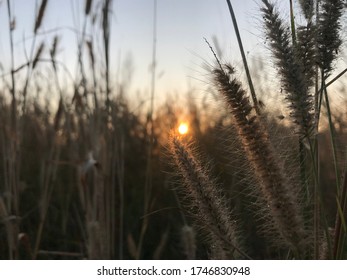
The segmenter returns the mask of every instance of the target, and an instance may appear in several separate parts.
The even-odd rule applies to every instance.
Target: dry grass
[[[86,0],[82,12],[82,26],[76,33],[76,74],[69,73],[60,60],[60,33],[41,35],[49,2],[44,0],[36,7],[31,45],[25,61],[17,61],[14,41],[15,17],[9,0],[7,6],[11,62],[1,77],[0,104],[0,259],[196,259],[305,258],[346,259],[346,229],[347,195],[345,151],[341,152],[340,144],[345,150],[346,128],[345,116],[339,116],[330,105],[328,86],[337,80],[332,78],[342,41],[341,32],[342,1],[322,0],[317,7],[312,0],[299,1],[303,17],[299,25],[291,14],[290,27],[270,1],[263,0],[261,11],[264,18],[264,29],[283,90],[283,101],[291,117],[281,121],[260,106],[247,69],[250,95],[237,78],[233,66],[222,63],[214,52],[216,62],[209,75],[224,107],[213,110],[208,102],[199,107],[190,96],[186,112],[191,119],[191,133],[196,139],[165,132],[177,126],[179,109],[169,99],[166,105],[154,110],[156,78],[156,1],[154,1],[151,107],[130,108],[127,84],[114,85],[111,61],[112,49],[110,45],[113,0],[104,0],[100,3]],[[288,152],[284,157],[276,140],[281,139]],[[207,160],[202,154],[212,155],[213,160]],[[331,150],[326,149],[330,133]],[[236,19],[227,0],[234,24]],[[180,179],[173,187],[177,172]],[[52,106],[55,95],[57,105]]]
[[[222,65],[212,47],[210,46],[216,60],[216,65],[211,72],[215,85],[229,110],[240,141],[240,146],[232,149],[241,149],[245,154],[255,175],[253,187],[259,190],[255,192],[250,192],[249,195],[256,195],[261,218],[258,233],[262,230],[268,238],[272,239],[272,244],[287,252],[286,258],[334,258],[338,259],[346,257],[345,242],[346,232],[339,226],[346,221],[345,194],[339,190],[344,189],[340,181],[341,168],[346,169],[346,165],[342,166],[337,164],[336,135],[325,81],[332,71],[341,43],[341,18],[343,6],[342,1],[323,1],[315,7],[313,1],[299,1],[306,24],[297,27],[291,5],[291,27],[282,19],[274,4],[267,0],[262,0],[263,4],[261,10],[264,21],[264,29],[279,77],[292,123],[296,130],[294,137],[298,139],[297,159],[296,163],[300,170],[300,177],[293,180],[292,170],[284,169],[285,163],[278,155],[271,142],[265,121],[267,117],[258,110],[257,99],[251,91],[253,106],[241,84],[234,76],[235,70],[231,65]],[[326,217],[326,211],[322,195],[322,185],[319,174],[319,152],[323,147],[319,146],[317,138],[323,96],[326,105],[335,171],[337,211],[335,231],[330,229]],[[199,200],[204,206],[209,204],[201,197],[190,194],[192,188],[204,190],[202,178],[210,190],[218,188],[210,182],[202,164],[187,158],[192,157],[190,147],[179,143],[177,138],[172,138],[170,146],[171,153],[188,191],[187,196],[194,200]],[[227,1],[236,32],[238,31],[231,3]],[[202,227],[211,222],[200,219],[197,223]],[[206,212],[212,213],[212,209],[205,209]],[[243,53],[242,44],[239,39],[240,48]],[[300,193],[304,193],[304,201],[301,197]],[[210,240],[206,242],[210,245],[214,243]],[[218,224],[222,228],[222,221]],[[248,66],[244,63],[246,70]]]
[[[173,155],[176,164],[184,179],[184,183],[186,187],[183,191],[188,198],[189,207],[193,210],[199,221],[199,226],[206,232],[209,242],[211,258],[216,259],[223,259],[232,258],[239,256],[247,257],[242,247],[235,220],[232,219],[233,214],[228,208],[227,203],[224,199],[214,180],[211,177],[207,168],[194,155],[192,151],[186,143],[173,134],[170,139],[170,150]]]

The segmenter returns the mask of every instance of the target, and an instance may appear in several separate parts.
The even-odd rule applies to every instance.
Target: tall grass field
[[[346,2],[341,0],[287,0],[289,9],[285,14],[274,0],[256,0],[265,50],[270,53],[272,70],[278,81],[258,81],[243,47],[241,32],[230,0],[224,1],[224,7],[230,14],[230,31],[235,33],[237,41],[232,42],[240,51],[243,64],[233,65],[230,58],[224,56],[215,40],[202,39],[201,43],[211,54],[211,60],[206,63],[204,78],[213,98],[206,102],[203,97],[206,92],[187,94],[185,102],[177,103],[169,97],[156,107],[157,59],[157,1],[153,1],[153,37],[148,39],[152,42],[150,97],[149,102],[134,100],[128,82],[115,79],[114,72],[131,71],[112,64],[111,19],[115,11],[113,0],[81,1],[83,10],[82,26],[75,30],[77,70],[73,73],[62,61],[59,53],[61,38],[59,29],[52,32],[42,32],[50,0],[38,0],[34,10],[29,51],[25,52],[24,60],[18,58],[16,18],[14,0],[0,1],[1,13],[7,16],[7,25],[0,30],[8,33],[9,52],[0,56],[0,259],[214,259],[269,259],[292,260],[303,259],[326,260],[347,259],[347,101],[345,86],[345,40]],[[260,93],[258,83],[266,83],[270,92]]]

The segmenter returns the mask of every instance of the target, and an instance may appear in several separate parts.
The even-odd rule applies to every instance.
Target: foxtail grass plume
[[[34,29],[34,33],[36,34],[42,23],[42,20],[45,13],[46,8],[48,1],[49,0],[42,0],[41,3],[40,8],[39,6],[39,11],[36,18]]]
[[[183,193],[189,204],[189,208],[192,209],[201,228],[209,240],[211,254],[211,258],[216,259],[227,259],[242,255],[245,257],[238,238],[235,221],[231,218],[232,214],[214,180],[211,178],[209,170],[194,156],[192,150],[186,142],[181,140],[183,139],[173,134],[170,137],[169,147],[175,164],[178,168],[179,172],[183,179],[184,185]]]
[[[233,116],[243,148],[249,161],[255,172],[260,190],[270,214],[272,220],[269,224],[269,228],[273,227],[277,234],[277,239],[292,249],[301,256],[303,253],[306,236],[304,229],[304,221],[300,205],[293,187],[285,175],[281,164],[275,154],[264,128],[261,124],[251,105],[246,93],[238,81],[230,76],[230,66],[226,69],[217,61],[220,66],[213,70],[214,79],[220,93],[225,100]]]
[[[306,19],[309,21],[312,19],[314,12],[314,0],[299,0],[299,3],[302,11]]]
[[[308,72],[310,74],[305,75],[305,68],[302,63],[304,57],[299,57],[296,49],[291,42],[292,38],[289,32],[289,28],[283,22],[278,11],[276,11],[274,5],[267,0],[262,0],[264,7],[261,8],[263,15],[267,37],[269,38],[269,44],[277,66],[282,86],[286,95],[291,118],[297,128],[297,131],[301,137],[309,136],[312,130],[313,124],[313,97],[309,90],[312,83],[310,79],[314,76],[309,67]],[[302,39],[307,37],[304,32],[300,32]],[[310,48],[312,46],[306,45]]]
[[[344,1],[338,0],[322,0],[320,6],[320,12],[318,16],[318,30],[317,34],[318,54],[318,58],[317,60],[319,65],[322,70],[325,78],[329,75],[333,68],[333,62],[336,58],[340,47],[341,47],[342,41],[340,36],[341,24],[340,22],[344,5]]]
[[[89,15],[91,9],[92,3],[94,1],[90,0],[86,0],[85,3],[85,15]]]
[[[36,66],[40,59],[45,46],[44,42],[42,42],[39,46],[36,52],[33,62],[33,64],[32,68],[35,69]]]
[[[90,62],[92,68],[94,68],[95,64],[95,60],[93,46],[93,42],[91,40],[87,40],[86,43],[88,50]]]
[[[314,79],[316,74],[316,57],[317,55],[315,47],[315,41],[316,27],[311,20],[304,25],[298,26],[297,31],[297,41],[295,45],[295,51],[298,58],[301,63],[302,71],[305,81],[307,85],[307,89],[305,89],[304,93],[308,92],[312,87],[314,83]],[[307,97],[311,102],[311,94],[307,93]],[[310,109],[309,107],[306,109]]]
[[[57,70],[56,67],[56,63],[55,59],[57,51],[57,47],[59,42],[59,38],[58,36],[54,36],[53,42],[51,47],[49,51],[51,59],[52,65],[55,71]]]

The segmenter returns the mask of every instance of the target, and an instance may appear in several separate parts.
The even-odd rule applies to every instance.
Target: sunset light
[[[87,278],[91,274],[99,276],[128,276],[126,280],[133,280],[150,275],[171,275],[181,279],[199,276],[216,280],[223,275],[274,280],[280,278],[325,280],[330,274],[345,275],[347,262],[328,262],[347,258],[347,0],[185,0],[75,0],[0,0],[0,134],[0,279],[22,279],[32,274],[35,280],[46,279],[52,268],[60,279]],[[78,267],[66,262],[39,270],[35,264],[18,270],[11,260],[76,260]],[[123,260],[136,260],[135,266]],[[101,264],[98,259],[111,261]]]
[[[178,130],[179,134],[184,135],[188,133],[188,124],[186,123],[180,123],[179,128],[178,126]]]

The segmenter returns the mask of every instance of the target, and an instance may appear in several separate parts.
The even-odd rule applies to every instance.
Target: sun
[[[188,124],[183,122],[178,126],[178,130],[179,134],[184,135],[188,133]]]

